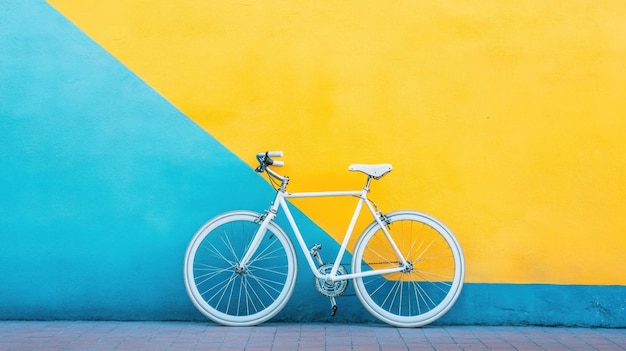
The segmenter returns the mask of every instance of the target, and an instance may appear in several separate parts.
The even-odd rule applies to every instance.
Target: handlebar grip
[[[285,166],[284,165],[284,162],[282,161],[273,161],[272,166],[281,167]]]
[[[283,152],[281,151],[269,151],[265,154],[270,157],[281,157],[283,156]]]

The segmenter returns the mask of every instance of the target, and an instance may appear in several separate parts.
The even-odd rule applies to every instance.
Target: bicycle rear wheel
[[[249,326],[259,324],[275,316],[287,303],[293,291],[297,273],[296,256],[292,243],[282,229],[275,222],[270,222],[265,235],[258,248],[243,270],[238,269],[240,260],[247,251],[260,225],[260,214],[247,211],[236,211],[223,214],[206,223],[195,235],[189,245],[185,255],[184,272],[185,285],[189,296],[196,308],[207,317],[220,324],[232,326]]]
[[[379,319],[389,324],[400,327],[416,327],[425,325],[433,322],[445,314],[454,304],[461,292],[464,275],[464,262],[462,250],[452,232],[440,222],[425,214],[413,211],[398,211],[387,215],[386,229],[404,257],[412,267],[405,272],[380,275],[374,275],[354,279],[356,294],[367,310]],[[388,239],[378,223],[374,221],[363,233],[355,246],[352,265],[354,273],[397,267],[400,263]]]

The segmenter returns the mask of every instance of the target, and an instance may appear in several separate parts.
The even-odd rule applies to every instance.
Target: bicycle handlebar
[[[284,161],[276,161],[271,158],[274,157],[283,157],[283,151],[268,151],[266,152],[257,153],[256,157],[260,165],[256,170],[257,172],[261,172],[265,171],[267,166],[273,166],[280,167],[284,166]]]

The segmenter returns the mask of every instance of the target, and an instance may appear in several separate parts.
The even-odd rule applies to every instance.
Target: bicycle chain
[[[372,262],[367,264],[370,265],[374,265],[391,264],[400,264],[400,262],[398,261],[386,261],[384,262]],[[346,264],[342,263],[339,265],[344,266],[351,266],[351,264]],[[324,265],[329,264],[331,263],[324,263]]]
[[[377,262],[367,263],[370,265],[375,265],[386,264],[395,263],[400,264],[400,262],[398,261],[392,261],[388,262]],[[335,298],[344,297],[349,297],[356,296],[356,294],[355,293],[351,294],[346,294],[343,293],[336,295]],[[350,267],[352,265],[350,264],[343,264],[343,263],[339,265],[346,267]],[[326,265],[331,263],[325,263],[321,266]],[[322,293],[322,295],[326,296],[326,295]],[[313,278],[316,279],[318,278]]]

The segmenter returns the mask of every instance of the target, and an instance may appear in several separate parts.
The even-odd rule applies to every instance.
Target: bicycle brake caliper
[[[268,211],[266,209],[266,211],[257,218],[256,218],[255,222],[258,224],[262,223],[267,216],[268,215]]]
[[[256,217],[255,223],[260,224],[263,222],[268,215],[269,211],[267,209],[262,215],[261,213],[257,219]],[[274,235],[270,230],[270,234],[269,239],[271,239],[275,236]]]
[[[377,215],[381,221],[382,222],[387,226],[388,226],[392,223],[391,222],[388,217],[379,210],[376,214],[378,214]]]

